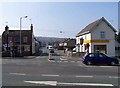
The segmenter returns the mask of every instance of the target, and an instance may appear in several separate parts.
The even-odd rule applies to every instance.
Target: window
[[[27,43],[28,38],[26,36],[24,37],[23,38],[23,43]]]
[[[94,54],[90,54],[89,57],[95,57],[95,55]]]
[[[99,55],[100,58],[105,58],[107,56],[101,53]]]
[[[85,40],[87,40],[87,36],[85,34]]]
[[[20,38],[21,37],[17,36],[15,37],[14,38],[14,42],[19,44],[20,42]]]
[[[8,37],[8,41],[12,41],[12,37]]]
[[[105,39],[105,32],[103,31],[100,32],[100,37],[101,39]]]

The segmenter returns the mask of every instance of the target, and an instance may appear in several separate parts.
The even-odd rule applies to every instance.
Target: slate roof
[[[88,25],[77,34],[77,36],[90,32],[103,21],[107,23],[108,26],[112,28],[115,33],[116,31],[110,23],[103,17],[93,22]]]

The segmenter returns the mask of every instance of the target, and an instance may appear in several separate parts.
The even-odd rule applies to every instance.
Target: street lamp
[[[22,22],[22,18],[27,18],[29,16],[23,16],[25,17],[20,17],[20,56],[22,56],[22,52],[21,45],[21,34]]]
[[[7,24],[5,28],[5,29],[7,37],[7,41],[6,39],[7,43],[7,55],[8,53],[8,40],[9,28]]]

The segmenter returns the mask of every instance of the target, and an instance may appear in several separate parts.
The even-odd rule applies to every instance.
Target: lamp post
[[[22,18],[27,18],[29,16],[23,16],[25,17],[20,17],[20,56],[22,56],[22,52],[21,45],[21,35],[22,23]]]
[[[6,39],[7,43],[7,54],[8,52],[8,39],[9,29],[8,31],[9,28],[7,24],[5,28],[5,29],[7,37],[7,41]]]

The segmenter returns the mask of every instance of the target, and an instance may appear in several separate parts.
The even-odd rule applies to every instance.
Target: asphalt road
[[[70,60],[63,59],[65,60],[61,59],[58,58],[53,61],[49,61],[48,58],[49,57],[42,56],[44,57],[38,56],[38,57],[31,59],[4,59],[2,62],[2,73],[3,77],[2,84],[5,86],[34,86],[49,85],[56,86],[63,85],[67,86],[68,85],[88,85],[95,86],[93,85],[104,86],[118,86],[118,72],[118,66],[89,66],[83,65],[79,59],[78,60],[74,60],[68,59]]]
[[[26,58],[19,58],[3,59],[2,62],[2,85],[5,86],[88,86],[88,88],[91,87],[91,86],[96,88],[100,86],[102,86],[102,88],[111,87],[118,88],[118,86],[120,83],[119,78],[120,78],[119,74],[120,74],[119,70],[119,66],[87,66],[83,64],[82,65],[81,59],[76,58],[72,59],[65,59],[60,56],[55,56],[51,57],[55,60],[48,60],[48,56],[36,56],[38,57]],[[94,86],[98,86],[96,87]]]

